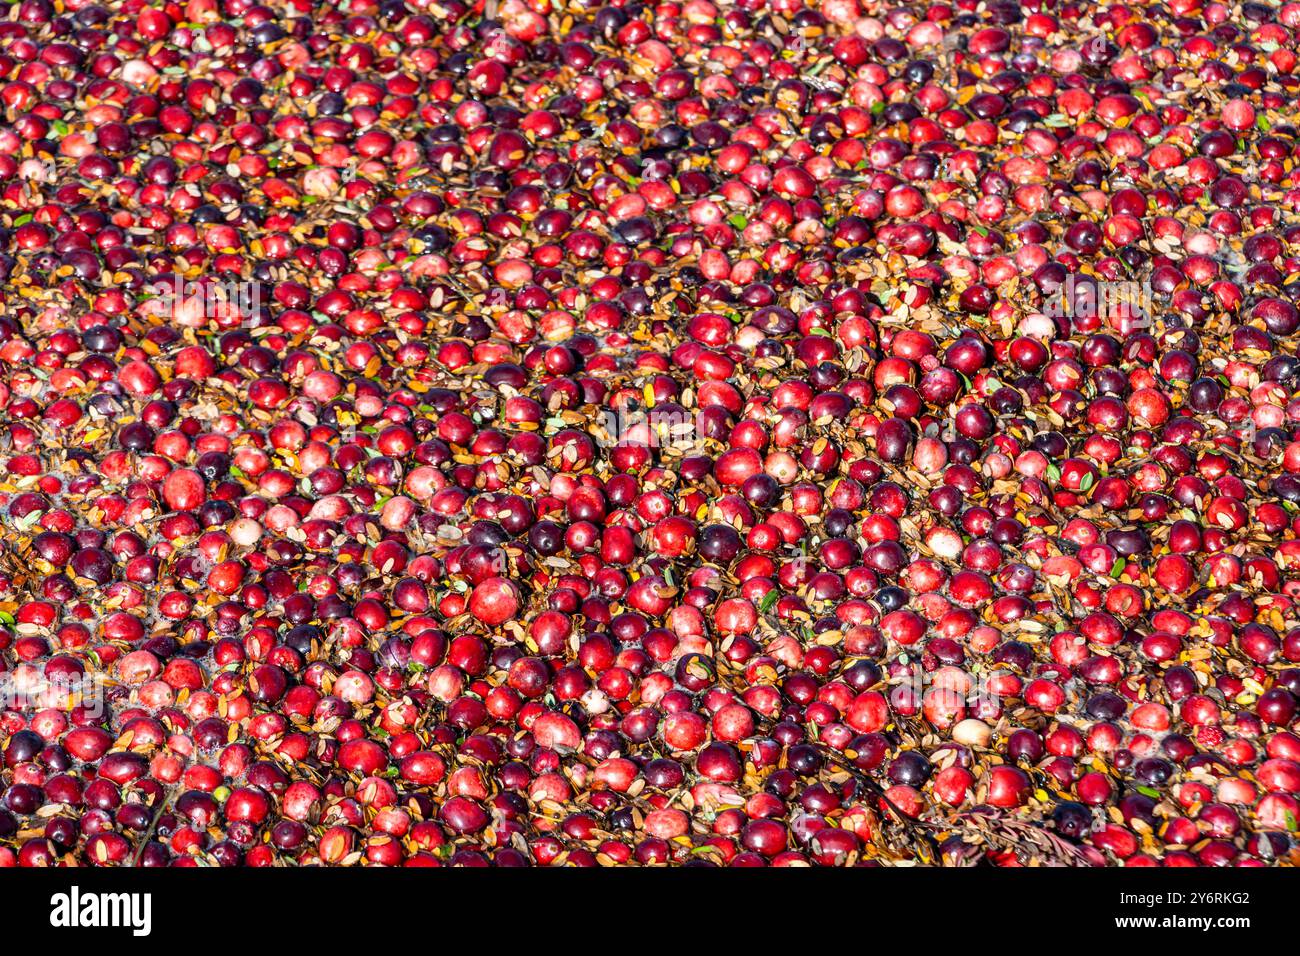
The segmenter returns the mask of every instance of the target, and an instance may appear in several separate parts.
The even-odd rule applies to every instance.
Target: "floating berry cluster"
[[[312,0],[17,0],[0,26],[0,691],[0,866],[97,865],[1265,865],[1296,860],[1300,785],[1300,419],[1297,3],[764,0],[663,2]]]

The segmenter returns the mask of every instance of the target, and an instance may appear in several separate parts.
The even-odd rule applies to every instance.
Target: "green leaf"
[[[1061,476],[1060,469],[1054,464],[1048,464],[1048,465],[1045,471],[1046,476],[1054,483],[1059,483]]]
[[[1095,482],[1095,477],[1091,472],[1087,472],[1080,481],[1079,491],[1086,492],[1091,489]]]
[[[759,609],[760,613],[767,614],[779,598],[779,594],[774,587],[764,595],[760,602]]]
[[[1109,573],[1112,578],[1118,579],[1127,565],[1126,559],[1121,558],[1117,558]]]
[[[729,224],[738,229],[743,229],[747,227],[748,223],[747,217],[740,213],[736,213],[727,219]]]
[[[0,624],[3,624],[7,626],[15,624],[15,619],[12,614],[0,610]]]

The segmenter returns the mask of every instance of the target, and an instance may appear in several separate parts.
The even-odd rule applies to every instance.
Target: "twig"
[[[133,857],[132,867],[139,867],[144,850],[154,833],[162,817],[166,812],[179,789],[179,783],[169,789],[162,803],[152,818],[149,826],[143,835]]]
[[[1029,822],[985,811],[971,811],[958,816],[955,827],[946,828],[972,831],[984,841],[998,844],[1007,849],[1016,850],[1029,846],[1048,853],[1049,864],[1091,866],[1093,862],[1080,847],[1065,840],[1046,829]]]

